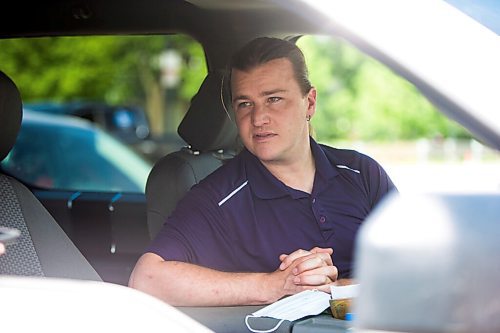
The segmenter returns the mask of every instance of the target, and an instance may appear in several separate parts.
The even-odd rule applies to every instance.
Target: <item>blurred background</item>
[[[119,140],[152,164],[161,157],[186,145],[177,134],[177,127],[188,107],[192,96],[196,93],[207,72],[203,49],[197,41],[187,36],[180,35],[161,36],[38,38],[0,41],[0,69],[12,77],[21,90],[25,109],[50,114],[66,114],[85,119]],[[311,81],[318,91],[318,107],[312,122],[317,140],[340,148],[352,148],[368,154],[382,164],[401,191],[500,191],[500,155],[477,141],[464,129],[438,112],[414,86],[371,58],[367,57],[343,41],[321,36],[310,36],[299,39],[298,44],[304,52],[308,63]]]

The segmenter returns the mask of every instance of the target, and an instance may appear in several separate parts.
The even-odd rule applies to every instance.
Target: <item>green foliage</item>
[[[298,43],[305,55],[309,68],[311,81],[318,90],[318,104],[316,114],[312,120],[317,138],[322,141],[328,141],[341,139],[358,140],[381,140],[414,139],[426,136],[463,137],[468,136],[467,132],[444,116],[410,83],[397,75],[373,59],[366,56],[345,42],[327,37],[302,37]]]
[[[203,50],[200,44],[186,36],[180,35],[155,36],[106,36],[37,38],[9,40],[0,40],[0,59],[1,69],[11,76],[20,88],[25,102],[61,102],[79,100],[103,101],[112,104],[138,105],[145,109],[151,122],[153,134],[161,136],[166,132],[175,130],[191,98],[195,94],[206,74],[206,69]],[[169,89],[168,93],[161,83],[160,57],[167,48],[175,49],[181,60],[180,67],[180,75],[182,79],[179,86]],[[172,95],[176,101],[169,100]]]
[[[111,104],[133,104],[146,107],[153,122],[168,124],[157,128],[159,132],[166,129],[174,131],[191,98],[195,94],[207,72],[203,50],[199,43],[185,35],[149,36],[108,36],[39,38],[0,40],[0,68],[13,78],[20,88],[25,102],[48,101],[66,101],[78,99],[105,101]],[[322,141],[343,140],[381,140],[414,139],[422,137],[469,137],[467,132],[437,111],[418,91],[413,85],[396,75],[373,59],[365,56],[345,42],[327,37],[302,37],[298,43],[304,52],[309,66],[311,80],[318,90],[318,107],[312,122],[318,139]],[[167,49],[175,49],[182,58],[180,72],[181,81],[177,87],[168,91],[160,85],[161,71],[159,57]]]
[[[181,85],[179,96],[187,101],[196,92],[206,73],[203,50],[197,42],[183,35],[174,35],[170,36],[125,36],[121,37],[111,36],[40,38],[0,40],[0,62],[2,70],[8,73],[20,87],[25,101],[33,102],[39,100],[63,101],[79,99],[102,100],[111,103],[144,103],[145,93],[140,77],[146,72],[159,81],[159,54],[169,46],[174,46],[184,60],[181,74],[184,79]]]

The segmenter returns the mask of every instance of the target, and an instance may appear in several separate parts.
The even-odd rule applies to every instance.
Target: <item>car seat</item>
[[[15,228],[21,231],[21,235],[14,244],[8,245],[5,254],[0,256],[0,274],[9,275],[40,276],[62,278],[69,278],[100,281],[101,279],[97,273],[64,232],[50,214],[28,188],[14,178],[0,172],[0,226]],[[14,144],[21,125],[22,113],[22,102],[20,94],[15,84],[7,75],[0,71],[0,161],[6,157]]]
[[[223,71],[214,71],[208,73],[198,92],[193,98],[189,108],[178,128],[178,133],[189,146],[165,156],[155,163],[146,183],[147,215],[148,227],[151,238],[156,235],[178,202],[190,188],[219,167],[226,161],[234,156],[240,148],[237,129],[230,111],[230,107],[223,90],[224,76]]]

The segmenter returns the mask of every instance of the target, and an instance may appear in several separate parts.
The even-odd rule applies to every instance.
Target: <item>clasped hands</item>
[[[330,293],[330,285],[337,280],[338,272],[337,268],[333,264],[332,260],[333,248],[322,248],[316,247],[308,251],[300,249],[288,254],[282,254],[279,258],[281,263],[277,271],[285,274],[284,292],[288,294],[293,294],[305,290],[315,289]]]

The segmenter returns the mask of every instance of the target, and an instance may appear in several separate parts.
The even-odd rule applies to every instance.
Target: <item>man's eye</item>
[[[282,98],[280,97],[269,97],[268,99],[269,103],[276,103],[282,100]]]
[[[238,109],[250,107],[251,105],[251,103],[249,102],[242,102],[238,104]]]

